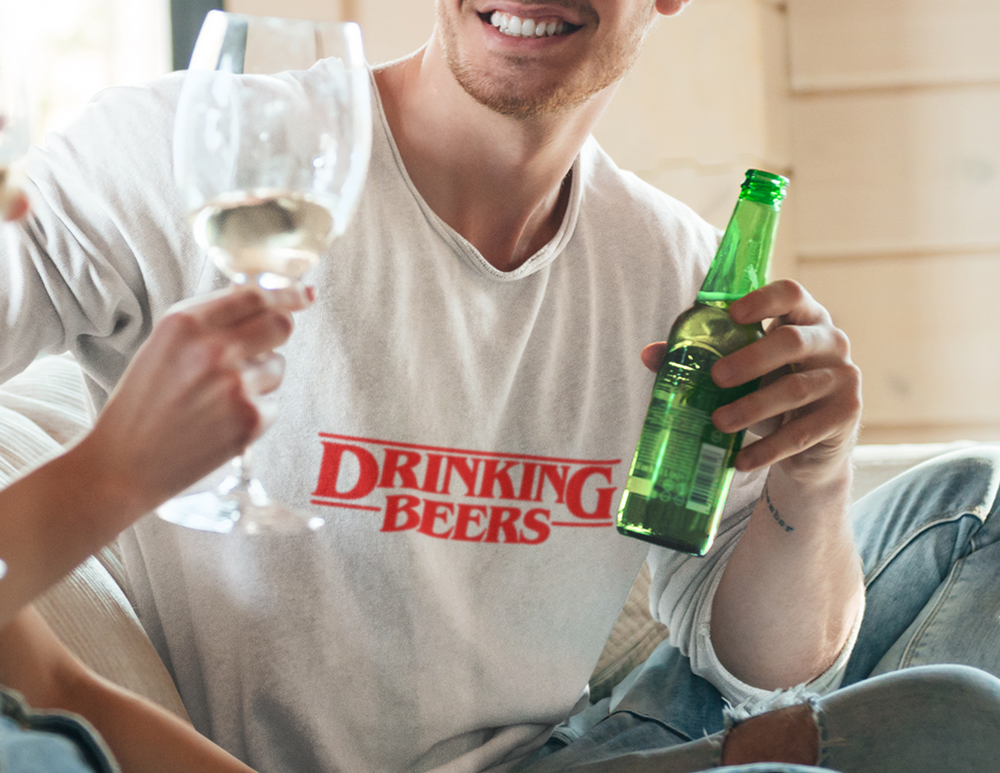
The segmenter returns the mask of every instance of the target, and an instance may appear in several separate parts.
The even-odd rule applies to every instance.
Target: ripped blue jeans
[[[866,575],[866,613],[840,689],[817,700],[814,712],[819,738],[817,767],[779,763],[727,766],[732,773],[802,773],[834,770],[849,773],[968,773],[1000,772],[1000,584],[1000,447],[980,447],[940,456],[906,472],[860,499],[853,508],[855,532]],[[515,770],[533,773],[694,773],[719,766],[724,735],[723,698],[711,684],[691,673],[688,660],[666,642],[633,675],[636,680],[612,713],[571,743],[555,738]]]

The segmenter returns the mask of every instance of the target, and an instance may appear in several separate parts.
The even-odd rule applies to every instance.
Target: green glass
[[[734,473],[734,462],[745,433],[723,433],[713,426],[711,415],[718,408],[756,390],[757,380],[728,390],[718,387],[710,376],[712,364],[763,336],[761,325],[738,325],[731,320],[727,310],[733,301],[764,285],[780,211],[788,183],[786,178],[757,170],[748,170],[734,212],[693,307],[682,313],[672,327],[667,342],[668,352],[656,376],[650,402],[617,517],[618,532],[675,550],[704,556],[713,543]]]

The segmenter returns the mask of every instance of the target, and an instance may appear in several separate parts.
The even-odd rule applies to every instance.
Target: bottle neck
[[[740,197],[738,201],[711,266],[698,294],[697,302],[726,309],[734,301],[763,286],[767,280],[767,273],[778,223],[780,202],[763,203]]]

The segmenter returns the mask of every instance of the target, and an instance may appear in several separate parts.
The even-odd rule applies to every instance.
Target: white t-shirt
[[[329,524],[312,536],[226,536],[185,530],[149,516],[122,536],[132,602],[178,686],[195,727],[263,773],[503,770],[537,745],[578,706],[599,653],[647,552],[654,571],[652,606],[695,667],[735,702],[758,693],[727,675],[711,649],[708,624],[714,590],[762,481],[738,475],[715,549],[704,560],[673,553],[619,535],[611,524],[650,395],[652,376],[638,361],[643,344],[664,338],[675,316],[692,302],[717,245],[718,233],[683,205],[617,168],[590,138],[573,167],[569,207],[556,238],[514,272],[499,272],[428,208],[407,176],[377,103],[370,178],[353,224],[307,278],[319,291],[283,351],[288,363],[277,423],[254,448],[255,469],[271,493],[283,503],[323,514]],[[141,87],[109,90],[88,106],[74,127],[28,160],[37,212],[24,230],[10,229],[0,240],[5,328],[0,345],[0,379],[22,370],[38,350],[71,350],[82,363],[100,405],[152,324],[173,302],[221,283],[194,244],[171,177],[172,114],[180,80],[176,74]]]

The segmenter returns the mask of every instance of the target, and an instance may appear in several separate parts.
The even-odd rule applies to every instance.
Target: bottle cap
[[[768,205],[779,205],[785,197],[789,181],[786,177],[756,169],[751,169],[746,172],[746,178],[741,187],[740,198],[749,200]]]

